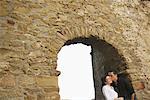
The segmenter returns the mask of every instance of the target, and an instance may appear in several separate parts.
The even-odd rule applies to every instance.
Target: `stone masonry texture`
[[[58,76],[60,72],[56,70],[57,64],[57,55],[60,49],[62,48],[66,41],[71,40],[75,38],[82,37],[89,38],[87,37],[93,36],[105,41],[110,44],[118,50],[119,54],[123,56],[126,60],[126,62],[129,67],[126,71],[128,72],[131,77],[132,82],[135,86],[136,93],[139,100],[150,100],[150,0],[0,0],[0,100],[60,100],[58,81]],[[145,88],[141,89],[137,89],[140,87],[140,82],[143,82]]]

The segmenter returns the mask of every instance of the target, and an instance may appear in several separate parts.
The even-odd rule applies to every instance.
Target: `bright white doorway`
[[[92,62],[90,53],[91,51],[91,46],[83,45],[85,44],[77,43],[79,44],[74,44],[67,46],[62,47],[62,48],[58,54],[57,66],[57,70],[61,71],[61,73],[59,77],[58,82],[60,90],[59,92],[61,99],[62,100],[91,100],[95,98],[94,83],[93,79]]]

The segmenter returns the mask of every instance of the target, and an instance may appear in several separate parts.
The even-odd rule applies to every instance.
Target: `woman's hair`
[[[109,75],[106,75],[101,78],[102,84],[103,87],[106,83],[105,84],[106,80],[106,77]]]

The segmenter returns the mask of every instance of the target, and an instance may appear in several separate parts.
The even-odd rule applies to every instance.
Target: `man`
[[[131,83],[127,77],[120,76],[119,77],[115,71],[109,71],[108,73],[109,77],[110,75],[114,83],[112,84],[116,92],[118,92],[119,97],[124,97],[124,100],[135,100],[135,93],[133,87]]]

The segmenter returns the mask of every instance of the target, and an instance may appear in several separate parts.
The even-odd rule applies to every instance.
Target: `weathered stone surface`
[[[60,95],[59,97],[58,92],[50,92],[52,93],[47,93],[45,96],[45,100],[60,100]]]
[[[149,68],[150,64],[150,21],[150,2],[147,0],[1,0],[0,3],[0,99],[17,100],[24,100],[22,99],[31,100],[55,100],[59,99],[57,78],[60,72],[56,70],[57,64],[57,55],[59,51],[66,41],[81,37],[89,39],[90,36],[93,36],[100,40],[104,40],[105,41],[118,51],[119,55],[124,57],[126,65],[126,69],[123,65],[118,65],[117,68],[127,72],[131,77],[133,84],[142,80],[144,83],[145,88],[141,90],[136,87],[141,88],[142,85],[139,83],[135,85],[136,92],[140,100],[149,100],[150,96],[150,72]],[[109,58],[113,57],[113,52],[111,56],[105,55]],[[17,91],[21,91],[18,95],[14,94],[19,92]],[[115,59],[114,61],[116,64],[118,60]],[[30,87],[30,91],[25,89]],[[11,89],[8,92],[7,89]]]

